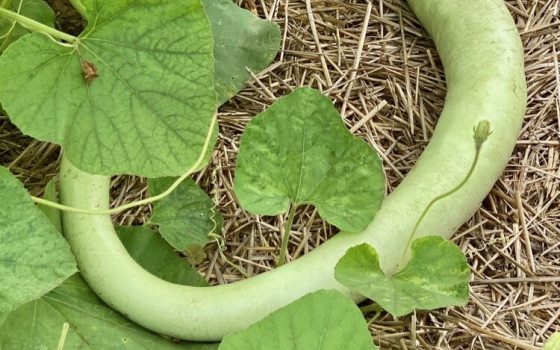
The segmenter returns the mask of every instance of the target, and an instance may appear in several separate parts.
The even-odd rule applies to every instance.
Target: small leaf
[[[109,175],[125,173],[151,177],[180,175],[198,159],[217,105],[213,84],[214,66],[211,26],[199,0],[171,1],[147,0],[120,0],[106,1],[84,0],[88,25],[74,47],[63,46],[42,33],[29,34],[12,44],[0,58],[0,81],[11,82],[0,86],[0,100],[11,119],[23,132],[38,139],[63,145],[66,155],[77,167],[91,173]],[[85,73],[83,62],[89,62]]]
[[[290,204],[311,204],[316,206],[322,218],[345,231],[357,232],[363,229],[370,223],[382,203],[384,192],[384,178],[380,159],[366,142],[351,135],[344,125],[340,116],[329,99],[314,89],[301,88],[279,100],[248,124],[242,137],[237,163],[234,189],[241,205],[251,213],[263,215],[276,215],[287,212]]]
[[[210,234],[220,232],[222,218],[215,204],[201,188],[191,179],[187,179],[170,195],[155,203],[153,209],[153,215],[148,222],[159,226],[159,231],[166,241],[178,251],[185,252],[190,246],[197,245],[202,247],[211,241]],[[167,189],[176,179],[172,178],[159,178],[148,180],[148,190],[151,196],[156,195]]]
[[[62,223],[61,214],[58,209],[43,205],[38,205],[39,209],[43,212],[57,230],[58,232],[62,233]],[[56,187],[56,180],[52,180],[47,183],[45,189],[43,198],[52,202],[58,203],[58,195]]]
[[[182,350],[217,350],[217,344],[175,343],[150,332],[138,326],[104,304],[88,287],[80,276],[76,274],[55,290],[34,301],[28,303],[13,312],[0,330],[0,350],[60,349],[59,344],[63,342],[63,349],[105,350],[110,349],[135,349]],[[66,336],[62,337],[64,324],[68,329]]]
[[[116,232],[130,255],[136,262],[149,272],[158,277],[172,283],[194,286],[208,286],[206,280],[191,266],[178,256],[170,246],[155,232],[148,227],[144,226],[122,226],[116,228]]]
[[[374,248],[368,244],[362,244],[349,249],[344,256],[340,259],[335,268],[335,277],[342,284],[371,299],[396,317],[408,314],[416,309],[430,310],[442,307],[453,306],[461,306],[467,303],[469,294],[468,287],[470,272],[465,256],[455,245],[439,236],[429,236],[414,240],[411,249],[412,257],[403,270],[391,277],[387,277],[380,268],[378,255]]]
[[[22,15],[32,19],[48,26],[54,27],[54,12],[44,0],[12,0],[9,9]],[[4,18],[0,18],[0,52],[4,50],[8,45],[30,32],[22,26]]]
[[[270,21],[261,19],[250,12],[234,4],[232,0],[202,0],[211,24],[214,41],[215,68],[214,77],[215,88],[220,104],[224,103],[236,94],[250,77],[248,70],[259,71],[267,67],[273,60],[280,48],[281,35],[278,25]]]
[[[333,350],[349,349],[356,350],[373,350],[378,348],[373,344],[366,322],[357,306],[350,299],[338,292],[334,291],[321,290],[307,295],[283,308],[279,309],[255,324],[240,332],[234,333],[224,338],[218,350],[303,350],[310,349]]]
[[[65,279],[76,271],[74,258],[67,243],[48,219],[33,203],[28,193],[24,188],[6,168],[0,166],[0,313],[0,324],[9,312],[29,301],[41,296],[61,284]]]

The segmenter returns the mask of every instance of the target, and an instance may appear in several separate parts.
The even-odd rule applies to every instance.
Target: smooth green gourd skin
[[[203,341],[217,340],[230,333],[247,327],[270,313],[310,292],[320,289],[337,289],[358,300],[362,299],[335,281],[334,266],[349,247],[365,242],[374,245],[380,256],[382,269],[388,273],[396,271],[405,245],[415,222],[429,201],[461,181],[468,169],[474,156],[473,126],[484,118],[491,122],[494,132],[483,147],[478,165],[470,181],[458,192],[435,205],[420,226],[417,237],[438,234],[448,238],[473,214],[502,172],[513,150],[526,109],[526,89],[523,64],[523,50],[517,30],[502,0],[409,0],[410,6],[432,36],[445,68],[448,90],[445,106],[431,141],[411,172],[395,191],[387,197],[380,211],[366,230],[357,234],[341,233],[307,255],[273,271],[237,283],[204,288],[175,285],[159,279],[145,271],[130,258],[114,231],[110,217],[65,213],[63,217],[64,232],[73,250],[84,278],[102,299],[140,325],[160,333],[183,339]],[[64,158],[60,178],[61,199],[64,204],[81,208],[102,209],[108,207],[110,177],[91,175],[78,170]]]

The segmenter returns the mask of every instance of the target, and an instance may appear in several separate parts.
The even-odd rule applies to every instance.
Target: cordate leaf
[[[163,240],[159,234],[148,227],[144,226],[121,226],[116,228],[116,232],[130,255],[141,266],[146,270],[156,276],[171,283],[194,286],[208,286],[206,280],[190,265],[178,256],[172,248]]]
[[[207,135],[210,122],[216,111],[217,103],[213,85],[214,63],[211,27],[200,0],[170,1],[148,0],[122,0],[106,1],[84,0],[88,25],[75,46],[63,45],[40,33],[29,34],[12,44],[0,58],[0,81],[11,82],[0,86],[0,100],[14,123],[26,134],[64,146],[67,157],[78,167],[91,173],[108,175],[124,173],[153,177],[180,175],[197,160]]]
[[[33,203],[28,193],[24,188],[6,168],[0,166],[0,313],[0,325],[9,312],[22,305],[43,295],[59,285],[77,270],[73,256],[67,243],[48,219]]]
[[[0,349],[5,350],[59,349],[108,350],[127,349],[136,350],[145,349],[174,350],[217,350],[218,344],[183,343],[177,344],[168,339],[163,338],[140,327],[135,324],[104,304],[88,287],[81,277],[76,274],[59,287],[40,298],[24,305],[11,314],[5,324],[0,330]]]
[[[237,6],[232,0],[202,0],[211,24],[214,41],[214,51],[215,63],[214,82],[217,95],[220,104],[225,102],[235,95],[245,84],[250,77],[248,70],[259,71],[267,67],[273,60],[280,48],[281,36],[279,26],[270,21],[261,19],[250,12]]]
[[[300,88],[279,100],[248,124],[242,137],[237,163],[234,189],[241,205],[251,213],[262,215],[275,215],[287,212],[290,205],[309,204],[316,206],[322,218],[344,231],[356,232],[362,230],[370,223],[381,204],[384,194],[384,177],[380,159],[366,142],[350,134],[330,100],[318,91],[308,88]]]
[[[148,220],[150,224],[158,225],[160,233],[169,244],[178,251],[186,253],[195,246],[202,247],[211,241],[210,233],[220,233],[222,218],[215,204],[201,188],[191,179],[186,179],[168,196],[156,202],[153,208],[153,216]],[[148,180],[148,190],[150,195],[156,195],[167,189],[177,179],[173,178],[159,178]]]
[[[439,236],[429,236],[414,240],[411,247],[411,259],[405,267],[393,276],[386,276],[380,267],[378,255],[374,248],[368,244],[362,244],[349,249],[344,256],[340,259],[335,268],[335,277],[341,284],[371,299],[396,317],[408,314],[416,309],[430,310],[442,307],[465,305],[468,300],[468,284],[470,276],[470,271],[465,257],[457,246]]]
[[[245,330],[226,336],[218,350],[299,350],[310,349],[333,350],[349,349],[356,350],[372,350],[377,349],[368,330],[367,324],[360,311],[353,301],[337,291],[322,290],[307,295],[283,308],[276,311]]]

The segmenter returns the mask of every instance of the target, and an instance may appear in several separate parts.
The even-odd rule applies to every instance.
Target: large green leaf
[[[26,134],[63,145],[67,156],[78,167],[91,173],[102,174],[128,173],[152,177],[182,174],[198,158],[217,105],[213,84],[213,43],[210,25],[199,0],[171,1],[149,0],[123,0],[105,1],[83,0],[88,16],[88,25],[76,47],[62,46],[40,32],[27,35],[11,45],[0,58],[0,81],[11,82],[0,86],[0,100],[14,123]],[[84,65],[92,76],[95,67],[99,76],[88,81],[82,77]]]
[[[202,0],[211,24],[214,40],[214,54],[216,62],[214,76],[215,89],[220,103],[227,101],[239,91],[250,77],[248,70],[259,71],[267,67],[273,60],[280,48],[280,30],[276,24],[266,20],[261,19],[250,12],[239,7],[230,0]]]
[[[44,0],[12,0],[9,9],[22,15],[49,26],[54,27],[54,12]],[[30,33],[27,29],[11,21],[4,18],[0,18],[0,52],[4,50],[8,45],[24,35]]]
[[[349,249],[344,256],[340,259],[335,268],[335,277],[340,283],[373,300],[386,310],[395,316],[405,315],[416,309],[430,310],[442,307],[457,305],[465,305],[468,300],[468,284],[470,276],[470,271],[465,256],[455,245],[439,236],[428,236],[413,241],[411,248],[412,256],[407,265],[400,271],[391,277],[386,276],[381,269],[377,253],[373,247],[365,243]]]
[[[372,350],[377,348],[373,343],[366,322],[357,306],[348,298],[338,292],[322,290],[308,295],[275,312],[243,331],[235,333],[224,338],[218,350],[306,350],[310,349],[325,350],[339,350],[343,349],[362,350]]]
[[[88,287],[78,274],[69,279],[56,289],[37,300],[28,303],[13,312],[0,330],[0,350],[11,350],[61,349],[59,344],[63,344],[63,349],[111,350],[124,349],[191,350],[208,350],[217,349],[217,345],[193,344],[176,344],[150,332],[136,325],[102,303]],[[66,324],[68,334],[60,340]]]
[[[48,219],[33,203],[28,193],[6,168],[0,166],[0,324],[10,311],[46,293],[61,284],[65,279],[76,271],[75,261],[68,245]]]
[[[156,276],[172,283],[195,286],[208,286],[207,282],[192,266],[175,254],[173,250],[156,232],[145,226],[135,226],[131,227],[121,226],[116,229],[118,235],[130,255],[145,269]]]
[[[210,234],[220,232],[222,218],[215,204],[201,188],[191,179],[187,179],[170,195],[154,204],[152,216],[148,222],[159,226],[159,231],[166,241],[178,251],[184,252],[195,247],[202,247],[211,241]],[[172,178],[159,178],[148,180],[148,190],[151,195],[159,194],[168,188],[176,179]]]
[[[262,215],[276,215],[287,211],[291,203],[297,205],[306,203],[315,205],[323,219],[345,231],[359,231],[367,226],[381,205],[384,193],[384,179],[380,159],[367,143],[351,135],[345,127],[340,116],[329,99],[316,90],[305,88],[300,88],[276,102],[267,111],[256,117],[248,124],[242,137],[237,163],[234,189],[241,205],[250,212]]]

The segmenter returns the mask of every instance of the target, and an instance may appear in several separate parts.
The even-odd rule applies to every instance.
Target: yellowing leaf
[[[335,268],[335,277],[342,284],[371,299],[395,316],[405,315],[416,309],[423,309],[428,310],[455,305],[465,305],[468,300],[468,284],[470,276],[470,271],[463,253],[452,243],[439,236],[429,236],[412,241],[412,256],[406,267],[393,276],[386,276],[380,267],[377,253],[373,247],[368,244],[362,244],[349,249],[344,256],[340,259]]]

